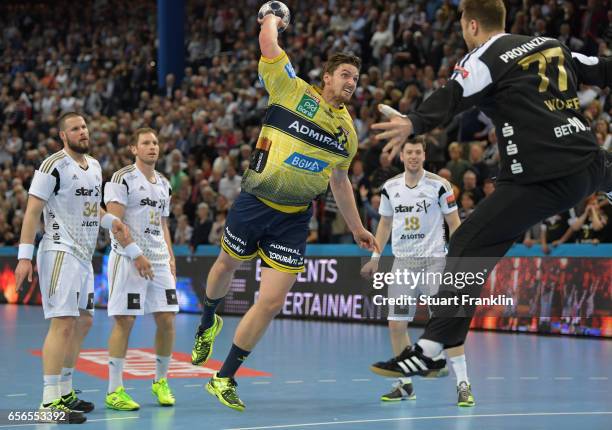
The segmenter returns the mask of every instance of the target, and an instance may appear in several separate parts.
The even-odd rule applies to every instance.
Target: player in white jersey
[[[152,392],[161,406],[172,406],[176,402],[166,380],[175,336],[174,319],[179,310],[175,278],[175,263],[167,220],[170,213],[169,209],[171,192],[169,181],[154,169],[159,156],[158,138],[154,129],[144,128],[135,131],[130,147],[136,163],[117,171],[105,186],[104,199],[108,211],[121,219],[129,228],[134,241],[124,248],[112,237],[112,248],[109,258],[108,280],[109,290],[108,313],[115,321],[109,340],[109,385],[106,398],[106,408],[118,410],[136,410],[140,406],[123,390],[122,373],[130,333],[137,315],[153,313],[157,327],[155,339],[156,361],[156,376],[152,386]]]
[[[32,283],[34,240],[41,214],[44,214],[44,235],[38,249],[37,260],[40,287],[45,318],[51,321],[43,347],[43,363],[44,383],[42,407],[48,412],[59,411],[69,412],[67,420],[71,423],[83,423],[86,419],[82,412],[90,412],[94,407],[93,403],[78,399],[72,387],[72,375],[82,342],[91,327],[94,308],[94,278],[91,260],[94,252],[100,226],[114,230],[124,242],[128,235],[127,229],[120,220],[104,211],[100,206],[102,195],[102,171],[98,162],[86,154],[89,148],[89,134],[85,120],[81,115],[71,112],[63,115],[59,120],[59,135],[64,144],[63,149],[44,160],[34,175],[29,191],[29,197],[22,227],[17,266],[15,272],[17,289],[20,290],[25,279]]]
[[[408,271],[417,274],[422,273],[422,277],[415,285],[399,284],[409,278],[401,277],[388,286],[388,299],[396,300],[411,297],[418,301],[419,295],[432,296],[439,292],[435,277],[426,275],[443,274],[446,251],[444,220],[448,224],[450,235],[454,233],[460,223],[454,196],[450,183],[439,176],[424,170],[425,144],[423,138],[404,143],[400,156],[406,171],[383,184],[379,211],[381,217],[376,234],[379,243],[386,244],[391,234],[394,261],[391,273]],[[407,328],[408,323],[413,320],[416,310],[416,305],[397,306],[391,303],[389,307],[388,322],[392,347],[395,355],[399,355],[411,343]],[[458,406],[474,406],[473,397],[469,388],[464,348],[461,346],[447,350],[457,378],[458,396]],[[416,398],[411,378],[400,377],[393,390],[380,398],[384,401],[396,401]],[[374,372],[386,376],[402,376],[401,370],[387,362],[378,362],[370,367]],[[375,253],[362,269],[362,275],[370,277],[378,271],[380,255]],[[447,370],[443,369],[434,375],[432,371],[428,376],[441,376],[447,374]]]

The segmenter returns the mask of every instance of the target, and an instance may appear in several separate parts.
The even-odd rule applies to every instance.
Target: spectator
[[[213,224],[210,218],[209,205],[205,203],[199,203],[197,210],[197,215],[195,224],[190,241],[190,246],[192,253],[196,251],[198,246],[209,244],[209,236]]]
[[[240,192],[241,186],[242,176],[238,176],[235,168],[231,163],[227,168],[226,175],[219,181],[218,192],[225,197],[226,197],[229,202],[233,202]]]
[[[463,184],[463,176],[466,171],[471,167],[470,163],[465,160],[461,158],[463,150],[461,146],[458,142],[454,142],[449,145],[448,149],[450,157],[450,159],[446,165],[446,167],[451,173],[451,182],[455,184]]]

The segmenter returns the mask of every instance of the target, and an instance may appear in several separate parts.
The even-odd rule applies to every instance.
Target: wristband
[[[135,242],[132,242],[124,248],[124,251],[128,257],[132,260],[134,260],[140,256],[143,255],[143,251],[141,249]]]
[[[376,258],[380,258],[381,254],[377,252],[373,252],[371,257],[372,259]]]
[[[18,248],[18,260],[23,259],[32,260],[34,251],[34,245],[32,244],[20,244]]]
[[[102,218],[100,223],[101,227],[106,228],[104,229],[110,230],[112,227],[112,223],[119,218],[107,212]]]

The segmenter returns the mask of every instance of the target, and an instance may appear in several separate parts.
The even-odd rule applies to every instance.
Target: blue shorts
[[[239,260],[249,260],[258,255],[262,258],[264,265],[283,272],[294,273],[302,272],[304,268],[304,253],[309,230],[309,223],[312,216],[312,206],[303,212],[293,213],[284,213],[267,205],[253,195],[242,191],[231,208],[227,217],[221,244],[222,249],[232,257]]]

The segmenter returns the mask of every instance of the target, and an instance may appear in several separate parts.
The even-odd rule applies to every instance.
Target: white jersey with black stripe
[[[379,212],[382,216],[393,217],[392,230],[392,252],[395,257],[442,257],[446,255],[446,250],[444,232],[444,215],[451,213],[457,209],[452,189],[448,181],[443,178],[425,170],[423,175],[415,187],[411,188],[405,183],[405,172],[385,182],[382,188]]]
[[[91,261],[95,248],[99,230],[100,219],[99,211],[102,195],[102,171],[99,162],[90,156],[86,156],[88,167],[84,169],[62,149],[44,160],[34,176],[28,193],[46,202],[43,212],[44,224],[44,235],[39,247],[39,251],[55,250],[67,252],[84,261]]]
[[[169,260],[169,251],[163,235],[162,218],[168,218],[170,211],[170,203],[171,189],[168,181],[160,172],[155,171],[155,183],[150,182],[140,170],[134,164],[121,169],[115,173],[110,181],[106,183],[104,191],[104,203],[115,202],[125,207],[123,222],[127,225],[134,240],[152,264],[166,264]],[[112,249],[120,255],[126,255],[123,249],[111,234],[112,244]]]

